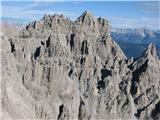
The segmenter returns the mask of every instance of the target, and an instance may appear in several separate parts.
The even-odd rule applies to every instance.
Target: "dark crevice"
[[[127,91],[128,81],[127,80],[123,80],[123,81],[119,83],[119,88],[123,93],[127,95]]]
[[[60,107],[59,105],[59,112],[57,120],[60,119],[61,116],[63,112],[64,107],[63,103]]]
[[[112,74],[111,70],[108,70],[104,68],[102,69],[101,70],[101,78],[103,81],[105,77],[112,76]]]
[[[23,45],[22,51],[24,52],[24,47]]]
[[[73,71],[73,70],[72,68],[69,72],[69,77],[72,75]]]
[[[133,72],[133,80],[139,82],[139,78],[142,73],[147,69],[148,65],[148,60],[146,60],[142,66],[138,69]]]
[[[133,63],[127,66],[130,70],[132,70],[134,69]]]
[[[148,107],[144,107],[142,108],[137,110],[137,114],[136,112],[135,115],[137,118],[140,118],[141,112],[142,112]]]
[[[83,70],[81,70],[78,76],[79,81],[80,81]]]
[[[138,104],[139,99],[146,93],[144,93],[140,94],[137,98],[134,99],[134,103],[137,104]]]
[[[93,76],[95,76],[97,71],[97,68],[94,68],[94,72]]]
[[[146,71],[146,70],[148,66],[148,60],[146,60],[142,66],[138,69],[133,72],[132,77],[131,89],[130,90],[132,96],[136,94],[137,92],[139,80],[140,75],[145,71]],[[131,67],[131,66],[130,65],[130,67]]]
[[[24,75],[23,73],[22,80],[23,85],[24,83]]]
[[[68,35],[67,37],[66,35],[67,46],[68,45],[69,41]]]
[[[136,94],[138,90],[138,83],[134,81],[134,83],[132,80],[130,92],[132,96]]]
[[[45,42],[41,41],[41,45],[44,45],[44,43]]]
[[[48,53],[48,57],[52,57],[52,52],[51,48],[48,48],[46,49]]]
[[[82,22],[83,24],[86,17],[86,15],[83,15],[82,18]]]
[[[48,48],[44,51],[48,53],[48,57],[51,57],[52,56],[51,43],[51,36],[49,36],[48,40],[46,42],[46,48]]]
[[[97,59],[96,60],[96,56],[94,56],[94,63],[96,63]]]
[[[137,118],[140,118],[141,113],[146,110],[148,106],[150,106],[153,102],[155,100],[152,100],[148,105],[144,106],[144,107],[137,110],[137,114],[136,112],[135,115]]]
[[[51,67],[47,68],[47,81],[50,82],[51,82],[50,79],[51,72],[51,68],[49,68]]]
[[[50,42],[51,36],[49,36],[48,40],[46,42],[46,48],[49,47],[50,47]]]
[[[12,39],[10,43],[11,47],[11,52],[14,53],[15,51],[15,46],[12,41]]]
[[[99,82],[98,80],[98,85],[97,87],[100,91],[101,87],[103,89],[105,89],[105,81],[104,80],[100,80]]]
[[[160,100],[155,106],[156,107],[152,110],[151,114],[151,117],[155,120],[159,120],[160,118]],[[158,117],[158,115],[159,115],[159,116]]]
[[[119,63],[118,64],[121,66],[122,66],[123,61],[121,60],[117,62]]]
[[[26,30],[29,30],[29,25],[27,25],[26,28]]]
[[[116,55],[116,51],[117,51],[114,46],[113,48],[112,46],[111,51],[114,56]]]
[[[33,23],[33,27],[35,30],[36,27],[36,23],[38,22],[34,21]]]
[[[88,55],[89,54],[88,49],[88,47],[87,40],[85,40],[82,42],[81,51],[82,56],[83,54],[87,54]]]
[[[106,85],[105,87],[105,78],[109,76],[112,76],[112,74],[111,70],[108,70],[104,68],[102,69],[101,70],[101,79],[102,80],[98,81],[98,85],[97,88],[100,92],[101,89],[105,89]]]
[[[84,65],[86,58],[81,57],[80,60],[80,64],[83,65]]]
[[[57,19],[57,23],[60,24],[60,19]]]
[[[41,47],[38,47],[35,52],[34,54],[34,58],[36,61],[37,57],[39,57],[40,55],[40,53]]]
[[[78,118],[79,120],[83,120],[83,119],[85,116],[85,105],[84,101],[80,98],[80,102],[79,109]]]
[[[101,40],[100,38],[100,43],[106,47],[106,40],[105,36],[102,36]]]
[[[70,43],[71,51],[75,50],[74,49],[74,40],[75,34],[71,34],[70,39]]]

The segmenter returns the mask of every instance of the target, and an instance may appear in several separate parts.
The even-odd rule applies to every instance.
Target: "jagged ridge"
[[[23,101],[35,109],[31,109],[31,118],[44,119],[115,119],[119,118],[126,119],[133,119],[137,118],[144,119],[154,119],[153,114],[157,117],[160,113],[157,109],[159,98],[160,87],[159,83],[160,73],[160,64],[159,60],[156,56],[154,45],[150,45],[141,57],[133,60],[127,59],[123,52],[115,42],[111,39],[109,28],[108,21],[102,18],[95,18],[90,12],[86,11],[76,20],[72,21],[66,18],[62,15],[45,15],[41,20],[30,23],[32,24],[27,25],[25,29],[19,33],[19,37],[17,37],[10,39],[11,43],[10,54],[14,55],[14,62],[9,64],[15,64],[17,72],[15,74],[19,75],[21,85],[25,91],[29,92],[28,99],[32,98],[34,100],[30,103]],[[28,118],[28,114],[22,116],[18,114],[10,117],[15,118]],[[9,101],[3,98],[5,105],[12,106],[12,104],[7,102]],[[13,107],[9,107],[11,111],[19,111]],[[4,92],[4,96],[8,96],[8,94]],[[4,91],[8,88],[7,87],[3,87]],[[12,70],[6,72],[10,74]],[[8,114],[12,114],[12,112],[8,112]]]

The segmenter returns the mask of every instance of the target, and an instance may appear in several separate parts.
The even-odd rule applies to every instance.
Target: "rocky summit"
[[[64,17],[63,15],[44,15],[44,17],[38,21],[34,21],[26,26],[23,30],[11,36],[7,34],[2,29],[1,36],[1,73],[2,77],[1,84],[1,105],[2,109],[1,116],[2,119],[49,119],[68,120],[72,119],[77,120],[97,120],[121,119],[160,120],[160,61],[156,54],[156,47],[151,43],[139,58],[134,58],[128,59],[118,45],[112,39],[110,33],[110,28],[108,20],[100,17],[98,18],[94,17],[90,12],[86,11],[74,21]]]

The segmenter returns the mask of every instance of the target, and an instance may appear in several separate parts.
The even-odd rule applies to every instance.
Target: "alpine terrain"
[[[94,17],[90,12],[86,11],[74,21],[57,14],[53,15],[44,15],[44,17],[38,21],[34,21],[27,25],[24,29],[19,32],[15,30],[15,34],[11,35],[2,30],[1,35],[1,73],[2,77],[1,84],[1,105],[2,109],[1,116],[2,119],[49,119],[68,120],[72,119],[85,120],[93,120],[97,119],[101,120],[120,119],[160,120],[160,61],[156,53],[156,48],[154,44],[149,44],[148,48],[144,51],[140,57],[132,59],[127,58],[121,49],[111,37],[110,28],[107,20],[100,17],[98,18]],[[6,29],[11,30],[11,28],[4,28]]]

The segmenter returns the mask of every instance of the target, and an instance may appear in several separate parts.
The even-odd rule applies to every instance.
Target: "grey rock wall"
[[[153,119],[159,119],[160,112],[159,107],[160,95],[159,97],[160,87],[160,62],[156,54],[155,47],[151,44],[141,57],[136,59],[127,59],[120,47],[111,39],[108,21],[102,18],[95,18],[90,12],[86,11],[76,20],[72,21],[62,15],[52,15],[54,16],[46,15],[39,21],[35,21],[26,26],[26,28],[14,36],[9,39],[2,38],[3,43],[1,47],[4,52],[1,52],[2,58],[2,83],[2,111],[4,111],[2,115],[3,118],[7,117],[15,119],[25,118],[46,119],[77,119],[81,120],[86,119]],[[11,66],[6,67],[7,63]],[[11,93],[8,89],[11,89]]]

